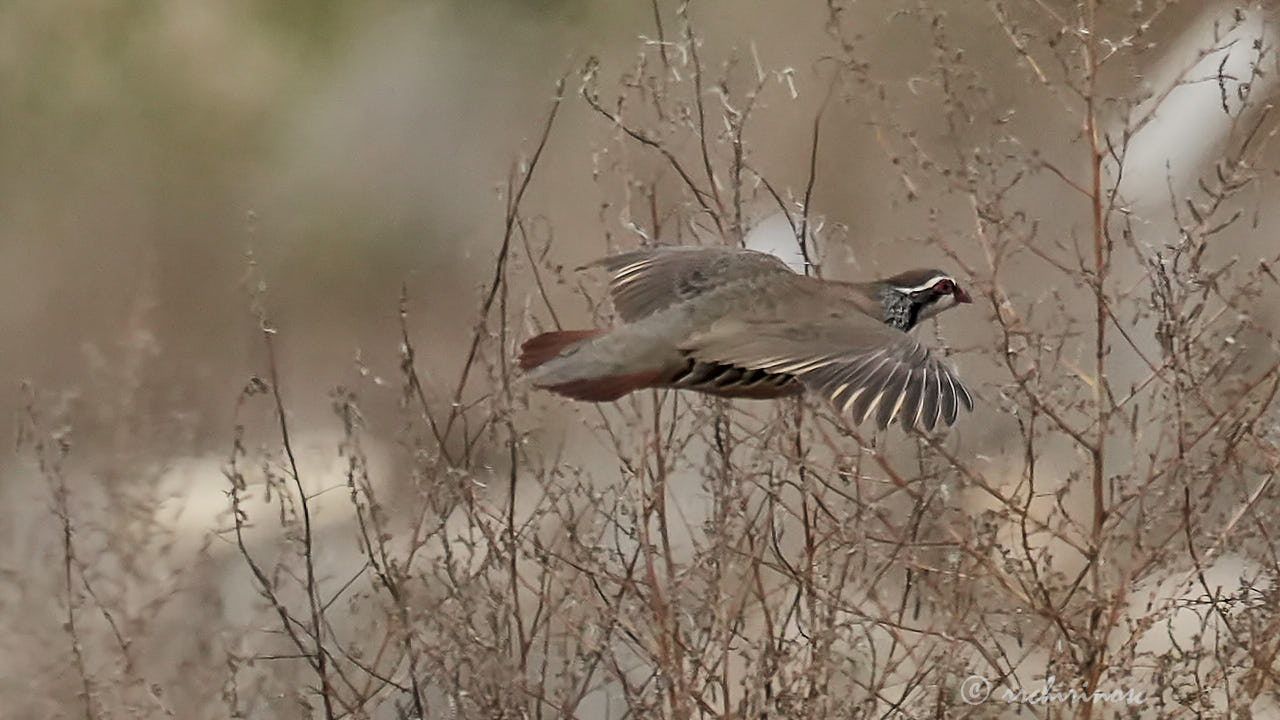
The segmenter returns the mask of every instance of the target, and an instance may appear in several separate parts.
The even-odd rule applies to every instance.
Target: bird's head
[[[915,269],[887,278],[880,283],[880,299],[884,312],[885,322],[905,331],[910,329],[920,321],[963,303],[972,303],[972,298],[950,274],[934,269]]]

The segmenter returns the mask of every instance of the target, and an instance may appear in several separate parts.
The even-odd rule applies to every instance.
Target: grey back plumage
[[[610,294],[619,317],[625,322],[633,322],[672,306],[739,283],[753,283],[763,278],[797,276],[788,266],[775,256],[754,251],[720,247],[704,248],[670,247],[640,250],[608,257],[594,264],[607,268],[611,275]]]

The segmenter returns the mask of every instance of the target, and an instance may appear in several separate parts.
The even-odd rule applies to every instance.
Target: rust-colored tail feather
[[[581,378],[558,383],[536,384],[541,387],[572,399],[590,402],[606,402],[616,400],[633,391],[661,383],[665,375],[660,368],[640,372]],[[593,329],[546,332],[528,340],[521,346],[519,365],[523,371],[530,371],[556,358],[573,345],[601,335],[604,330]]]
[[[578,342],[595,337],[603,333],[602,329],[553,331],[540,334],[524,342],[521,347],[521,351],[518,362],[521,369],[527,371],[537,367],[560,355],[568,347]]]
[[[581,379],[559,384],[547,386],[546,389],[576,400],[592,402],[606,402],[616,400],[633,391],[652,386],[660,380],[662,373],[659,369],[636,373],[608,376],[599,378]]]

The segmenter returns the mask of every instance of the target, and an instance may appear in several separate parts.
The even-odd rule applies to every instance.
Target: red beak
[[[958,303],[972,303],[973,301],[970,295],[962,288],[957,284],[954,289],[953,295]]]

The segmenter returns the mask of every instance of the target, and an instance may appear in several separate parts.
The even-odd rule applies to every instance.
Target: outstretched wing
[[[857,424],[874,415],[878,427],[884,429],[897,417],[905,428],[921,426],[931,431],[940,420],[951,426],[956,420],[960,405],[970,412],[973,408],[972,396],[953,371],[908,334],[865,317],[847,316],[818,322],[770,323],[722,323],[705,333],[692,337],[683,349],[699,361],[729,364],[746,369],[794,377],[810,391],[828,398],[841,412],[850,413]]]
[[[773,255],[749,250],[723,247],[664,247],[638,250],[609,257],[591,264],[604,267],[611,273],[610,292],[617,313],[624,322],[633,322],[659,311],[725,285],[774,274],[795,275],[785,263]]]

